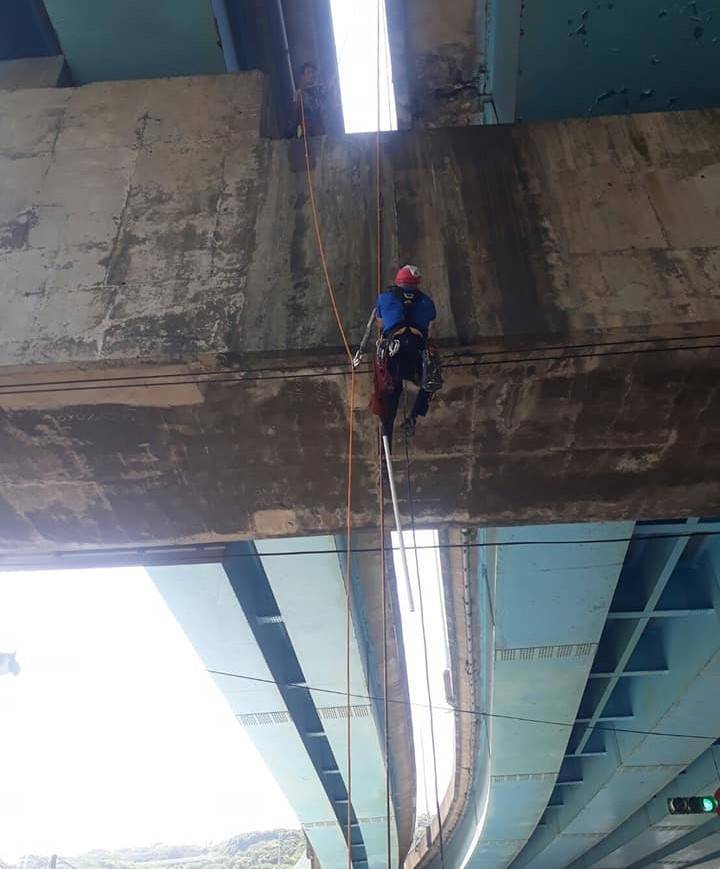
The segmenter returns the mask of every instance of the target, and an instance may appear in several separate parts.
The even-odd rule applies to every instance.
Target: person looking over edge
[[[317,67],[312,62],[306,62],[301,66],[298,81],[298,85],[295,95],[296,121],[296,138],[303,138],[303,117],[305,126],[305,131],[308,137],[321,136],[326,134],[325,110],[330,94],[330,88],[325,84],[317,82]]]
[[[432,298],[420,290],[421,274],[417,266],[407,265],[398,270],[394,284],[380,294],[373,310],[361,345],[352,361],[356,368],[363,358],[371,333],[373,321],[377,324],[379,336],[374,364],[374,390],[370,403],[370,410],[382,420],[383,432],[391,443],[395,420],[405,380],[419,387],[411,413],[404,421],[403,428],[407,436],[414,434],[417,418],[427,414],[432,395],[442,387],[442,379],[437,349],[429,337],[432,322],[436,319],[436,309]]]

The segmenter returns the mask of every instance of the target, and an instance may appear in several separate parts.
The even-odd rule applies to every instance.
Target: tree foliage
[[[292,869],[304,853],[305,841],[301,831],[279,829],[271,831],[254,832],[238,835],[222,842],[206,846],[181,846],[158,844],[145,847],[127,848],[112,851],[96,850],[84,854],[57,858],[57,869],[150,869]],[[0,869],[46,869],[50,857],[27,855],[16,865],[0,863]]]

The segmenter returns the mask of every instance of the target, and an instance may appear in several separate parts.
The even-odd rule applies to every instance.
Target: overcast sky
[[[379,53],[380,73],[380,130],[393,129],[397,127],[394,95],[392,88],[392,71],[388,42],[384,0],[331,0],[331,4],[336,44],[346,132],[367,132],[377,130],[378,34],[377,10],[380,3],[381,21],[381,49]]]
[[[435,797],[430,715],[433,716],[439,800],[441,804],[452,777],[455,755],[454,735],[455,731],[454,718],[445,696],[444,671],[449,663],[446,657],[446,618],[442,592],[439,550],[428,548],[438,543],[437,531],[419,530],[416,534],[418,562],[423,591],[423,607],[428,648],[430,687],[430,703],[428,700],[422,629],[412,531],[404,531],[415,606],[415,612],[411,614],[408,604],[405,583],[399,579],[398,590],[401,612],[410,697],[413,704],[412,717],[415,740],[417,782],[417,813],[435,815]],[[403,577],[400,553],[397,547],[394,551],[394,566],[398,577]],[[399,537],[393,533],[393,546],[398,547]]]
[[[3,749],[0,755],[0,859],[14,861],[24,853],[72,855],[94,847],[111,848],[154,843],[201,843],[256,829],[298,825],[297,819],[241,726],[237,722],[145,571],[139,567],[114,569],[0,574],[0,651],[17,651],[21,674],[0,676],[0,715]]]

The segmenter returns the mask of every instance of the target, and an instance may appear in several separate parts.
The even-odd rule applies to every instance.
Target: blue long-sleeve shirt
[[[411,326],[421,331],[423,335],[427,336],[430,324],[436,319],[436,309],[433,300],[420,290],[400,287],[391,287],[379,295],[376,308],[376,312],[383,325],[383,333],[386,335],[403,325]]]

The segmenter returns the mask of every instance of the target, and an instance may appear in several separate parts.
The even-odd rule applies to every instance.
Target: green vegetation
[[[298,830],[276,830],[243,834],[225,841],[207,846],[171,846],[160,844],[144,847],[105,851],[98,850],[66,858],[58,856],[57,869],[292,869],[304,853],[305,845],[303,834]],[[48,869],[49,857],[26,856],[16,866],[0,863],[0,869]]]

